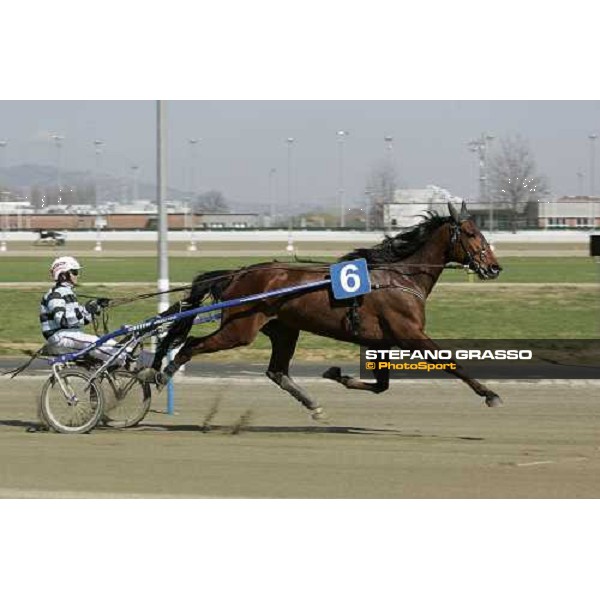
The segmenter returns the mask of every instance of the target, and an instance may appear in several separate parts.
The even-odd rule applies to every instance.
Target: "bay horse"
[[[174,323],[158,347],[152,367],[140,375],[146,380],[155,382],[160,390],[180,367],[196,355],[216,352],[250,344],[261,331],[270,339],[272,350],[266,376],[304,405],[315,419],[324,418],[323,408],[291,378],[289,368],[301,330],[374,349],[398,347],[404,349],[435,350],[439,347],[425,333],[425,302],[447,264],[456,263],[469,267],[482,279],[496,279],[502,270],[490,246],[469,215],[464,201],[460,212],[448,202],[449,216],[441,216],[431,211],[420,223],[384,240],[372,248],[355,250],[341,257],[340,261],[365,258],[369,267],[372,290],[357,302],[334,300],[330,286],[270,298],[222,310],[220,329],[202,337],[187,336],[193,324],[193,317]],[[328,266],[272,262],[259,264],[235,270],[206,272],[196,277],[188,297],[170,307],[163,315],[197,307],[209,293],[215,301],[228,300],[324,279],[328,274]],[[329,367],[322,376],[352,389],[381,393],[389,388],[389,370],[375,371],[375,383],[342,374],[338,367]],[[470,376],[458,364],[450,373],[462,380],[491,407],[501,405],[501,397]],[[161,372],[162,361],[168,349],[184,343],[171,363]]]

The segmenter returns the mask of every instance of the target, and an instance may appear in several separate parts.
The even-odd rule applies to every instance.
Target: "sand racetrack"
[[[403,383],[397,380],[383,396],[347,391],[332,382],[316,379],[300,381],[323,403],[331,419],[327,425],[312,422],[299,404],[264,378],[201,379],[187,376],[176,384],[176,415],[164,415],[165,396],[155,398],[152,411],[140,427],[124,431],[101,429],[79,436],[26,432],[36,420],[35,398],[44,380],[38,377],[23,377],[13,380],[4,379],[0,388],[0,498],[157,497],[248,498],[600,498],[600,386],[593,382],[498,382],[492,386],[506,401],[501,409],[489,409],[461,383],[451,380]]]

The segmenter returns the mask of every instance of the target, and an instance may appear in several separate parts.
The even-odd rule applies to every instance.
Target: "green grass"
[[[600,281],[600,266],[596,265],[592,258],[584,257],[507,257],[501,261],[504,270],[498,282],[504,283],[591,283]],[[113,258],[90,257],[82,260],[84,267],[82,281],[107,282],[152,282],[156,280],[157,260],[151,257]],[[170,280],[176,282],[189,282],[197,272],[219,269],[234,268],[260,262],[267,262],[267,258],[248,257],[222,257],[218,258],[202,257],[191,258],[179,257],[170,257]],[[49,259],[39,257],[0,257],[0,282],[42,282],[48,280]],[[446,270],[440,280],[446,282],[467,281],[467,275],[462,270]],[[325,260],[331,263],[331,258],[321,258]],[[283,255],[280,260],[288,260]]]
[[[536,288],[512,289],[508,287],[499,288],[497,292],[489,291],[475,295],[467,289],[440,288],[434,291],[427,304],[427,333],[434,338],[462,339],[466,338],[479,339],[545,339],[600,338],[600,298],[596,289],[549,285]]]
[[[428,334],[435,338],[504,338],[515,339],[600,337],[600,300],[596,289],[572,287],[567,284],[592,283],[600,280],[600,269],[591,258],[525,258],[509,257],[501,261],[504,270],[498,282],[480,282],[476,279],[472,287],[456,289],[448,286],[437,287],[427,304]],[[0,257],[0,282],[33,283],[31,287],[14,289],[0,288],[0,354],[14,354],[24,348],[34,348],[41,345],[38,318],[39,300],[49,287],[47,259],[36,257]],[[124,297],[155,290],[157,264],[155,258],[107,258],[91,257],[83,260],[85,268],[79,294]],[[243,266],[267,260],[250,256],[213,258],[170,258],[170,279],[174,282],[190,282],[195,274],[202,271]],[[301,359],[346,358],[355,360],[356,347],[308,334],[302,334],[297,355]],[[111,330],[125,323],[134,323],[157,314],[157,299],[153,298],[133,303],[111,310]],[[216,360],[265,359],[269,354],[269,341],[260,335],[251,348],[214,355]],[[449,270],[442,275],[441,282],[465,282],[469,279],[463,271]],[[501,283],[526,283],[549,284],[534,288],[506,288]],[[133,282],[132,286],[111,287],[109,282]],[[86,286],[86,282],[108,282],[100,286]],[[171,301],[175,300],[181,294],[172,294]],[[478,285],[484,285],[487,289],[479,291]],[[209,326],[196,332],[211,330]]]
[[[600,266],[595,263],[592,257],[506,257],[500,261],[503,271],[498,279],[498,283],[593,283],[600,282]],[[446,270],[440,280],[445,282],[462,281],[466,279],[465,273],[457,270]]]
[[[537,288],[518,288],[499,287],[497,291],[474,294],[476,287],[455,289],[448,286],[435,290],[427,305],[427,333],[434,338],[481,339],[600,338],[600,304],[597,289],[547,285]],[[4,318],[0,320],[0,354],[16,354],[24,348],[35,348],[42,343],[38,321],[39,300],[47,288],[33,287],[19,290],[0,290],[0,310]],[[353,345],[341,343],[303,332],[299,341],[298,359],[317,360],[337,358],[355,360],[357,351]],[[135,323],[157,313],[157,299],[148,299],[111,309],[110,314],[110,328],[114,329],[125,323]],[[268,357],[270,345],[266,337],[260,334],[251,348],[212,355],[211,360],[264,360]],[[141,286],[112,289],[107,285],[92,290],[99,295],[126,297],[131,294],[153,291],[153,287]],[[196,335],[210,331],[214,325],[195,328]],[[80,294],[91,293],[92,289],[82,288]],[[173,293],[172,300],[179,296]]]

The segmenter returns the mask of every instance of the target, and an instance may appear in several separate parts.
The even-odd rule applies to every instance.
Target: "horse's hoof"
[[[497,394],[493,393],[489,393],[486,397],[485,402],[488,407],[498,407],[503,405],[503,401],[501,399]]]
[[[341,378],[341,369],[338,367],[331,367],[325,371],[322,375],[323,378],[329,379],[337,381]]]
[[[158,372],[155,377],[155,381],[157,392],[159,395],[167,385],[172,378],[164,372]]]
[[[325,422],[329,419],[327,415],[324,411],[322,407],[321,407],[314,409],[311,411],[311,415],[312,419],[318,421]]]
[[[139,370],[141,371],[136,374],[136,378],[140,381],[146,383],[155,383],[157,379],[158,371],[150,367]]]

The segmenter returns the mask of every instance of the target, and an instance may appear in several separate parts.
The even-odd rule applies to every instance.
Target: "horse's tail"
[[[199,274],[194,278],[189,296],[173,304],[159,315],[167,316],[198,307],[209,294],[216,301],[220,300],[223,293],[231,281],[231,277],[236,270],[218,270]],[[181,345],[187,337],[193,325],[194,316],[173,322],[167,334],[159,343],[153,364],[154,369],[159,370],[165,355],[171,348]]]
[[[203,301],[206,296],[210,294],[215,301],[219,301],[224,291],[229,285],[231,281],[231,276],[237,270],[217,270],[200,274],[195,277],[192,283],[192,288],[190,294],[186,300],[190,303],[190,308],[196,307]]]

